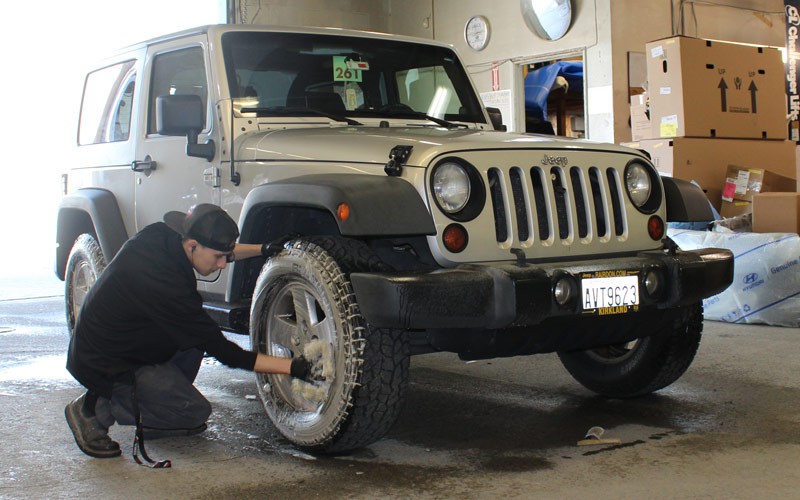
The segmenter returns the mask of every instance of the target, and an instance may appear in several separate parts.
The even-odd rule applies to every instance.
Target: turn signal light
[[[647,227],[649,236],[654,240],[661,240],[664,236],[665,232],[665,228],[664,221],[658,216],[654,215],[649,218]]]
[[[350,206],[346,203],[340,203],[337,208],[337,216],[339,220],[343,222],[349,219],[350,213]]]
[[[442,236],[444,245],[447,250],[453,253],[458,253],[464,250],[468,242],[468,235],[466,229],[459,224],[450,224],[445,229]]]

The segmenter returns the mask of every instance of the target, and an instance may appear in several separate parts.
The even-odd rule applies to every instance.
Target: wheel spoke
[[[270,338],[272,346],[279,346],[285,350],[287,349],[291,350],[292,340],[297,334],[297,325],[295,321],[286,315],[279,315],[274,316],[270,326]]]
[[[329,342],[335,339],[335,328],[333,320],[329,318],[323,318],[322,320],[310,325],[311,337],[313,339],[321,339]]]
[[[315,299],[310,292],[299,286],[292,287],[293,306],[299,330],[298,334],[303,335],[305,334],[305,330],[304,326],[313,324],[311,315],[314,310],[315,312]]]
[[[73,275],[72,300],[73,307],[76,312],[79,312],[89,291],[94,284],[96,278],[86,262],[81,262]]]

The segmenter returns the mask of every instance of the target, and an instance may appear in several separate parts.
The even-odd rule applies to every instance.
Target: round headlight
[[[433,175],[433,192],[439,205],[444,211],[452,214],[462,210],[467,204],[469,200],[471,188],[469,176],[466,170],[461,166],[455,163],[443,163],[437,167]]]
[[[626,169],[625,176],[626,187],[631,200],[637,208],[641,208],[649,200],[652,188],[651,179],[647,169],[642,165],[637,163],[633,163]]]

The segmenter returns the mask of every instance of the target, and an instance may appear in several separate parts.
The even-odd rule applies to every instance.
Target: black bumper
[[[666,280],[666,287],[654,297],[641,293],[639,308],[665,309],[694,303],[724,291],[732,283],[734,266],[732,251],[710,248],[670,253],[659,251],[642,252],[634,256],[556,264],[540,264],[468,265],[425,272],[387,273],[352,273],[351,279],[362,313],[369,323],[377,327],[411,329],[450,328],[472,328],[497,329],[538,324],[549,318],[585,314],[578,299],[563,306],[556,304],[552,289],[557,279],[567,276],[579,283],[580,276],[605,271],[623,271],[636,272],[642,281],[647,270],[657,269]],[[640,290],[644,291],[644,284],[640,281]]]

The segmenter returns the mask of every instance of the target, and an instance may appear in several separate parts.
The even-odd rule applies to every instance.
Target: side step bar
[[[219,325],[221,329],[242,334],[249,334],[249,321],[250,307],[249,303],[241,303],[231,304],[224,302],[208,301],[210,302],[204,302],[203,307],[207,314]]]

